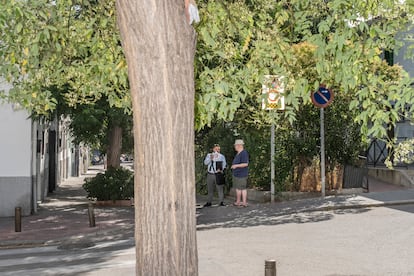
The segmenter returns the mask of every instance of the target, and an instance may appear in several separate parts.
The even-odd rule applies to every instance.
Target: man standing
[[[249,157],[248,152],[244,148],[244,141],[240,139],[235,141],[234,147],[237,153],[232,163],[233,177],[233,185],[236,190],[236,202],[233,204],[236,206],[243,207],[247,207],[247,185],[248,171]]]
[[[212,153],[207,154],[206,159],[205,157],[204,163],[208,168],[207,182],[208,194],[208,200],[204,207],[209,207],[212,205],[212,201],[214,192],[214,188],[216,187],[218,192],[220,202],[219,206],[225,206],[224,202],[224,192],[223,187],[222,183],[217,183],[216,178],[216,173],[222,173],[226,167],[226,161],[224,156],[220,152],[220,144],[214,144]]]

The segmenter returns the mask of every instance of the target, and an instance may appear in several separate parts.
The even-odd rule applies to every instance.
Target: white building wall
[[[23,215],[29,215],[31,211],[32,193],[32,179],[31,175],[32,149],[31,139],[32,135],[31,131],[32,127],[30,118],[28,119],[29,114],[25,111],[19,110],[14,110],[12,104],[0,103],[0,217],[5,216],[14,216],[15,207],[21,207]],[[2,84],[0,88],[4,89],[6,85]]]
[[[0,144],[1,148],[0,159],[0,176],[30,176],[31,170],[31,120],[28,118],[29,114],[24,111],[14,111],[11,104],[0,104]]]

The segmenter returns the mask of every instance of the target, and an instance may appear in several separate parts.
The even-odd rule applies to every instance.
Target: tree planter
[[[110,200],[96,201],[94,202],[96,206],[116,207],[121,207],[134,206],[134,200],[132,199],[128,199],[130,200]]]

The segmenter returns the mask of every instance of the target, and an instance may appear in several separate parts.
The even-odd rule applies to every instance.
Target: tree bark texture
[[[122,147],[122,135],[123,131],[121,127],[117,125],[111,125],[109,130],[108,137],[107,159],[107,168],[112,167],[116,168],[120,167],[120,159]]]
[[[128,63],[129,77],[133,104],[134,126],[135,170],[135,232],[137,260],[136,267],[136,275],[162,275],[175,276],[198,275],[198,266],[196,236],[195,203],[194,142],[194,73],[195,31],[186,21],[184,6],[184,0],[117,0],[117,12],[122,41]]]

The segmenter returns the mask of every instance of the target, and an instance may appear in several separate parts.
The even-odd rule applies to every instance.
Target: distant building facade
[[[402,48],[398,53],[393,53],[393,63],[400,65],[404,68],[405,71],[409,73],[410,77],[414,78],[414,65],[413,58],[407,57],[414,54],[413,50],[409,50],[410,46],[413,46],[412,43],[407,41]],[[395,136],[397,140],[402,141],[408,139],[414,138],[414,126],[411,121],[404,119],[397,124],[395,131]],[[407,30],[408,34],[414,35],[414,26]]]
[[[414,62],[412,58],[408,57],[414,53],[409,47],[413,45],[412,42],[404,41],[403,47],[397,52],[386,52],[382,57],[391,65],[399,65],[403,67],[405,71],[409,73],[410,77],[414,78]],[[367,154],[368,165],[379,166],[385,166],[384,162],[388,155],[388,150],[387,150],[385,142],[377,140],[373,140],[368,149]],[[397,143],[410,139],[414,139],[414,126],[412,121],[406,118],[402,118],[396,125],[392,132],[396,139]],[[407,34],[414,35],[414,27],[409,27],[404,35],[405,36]]]

